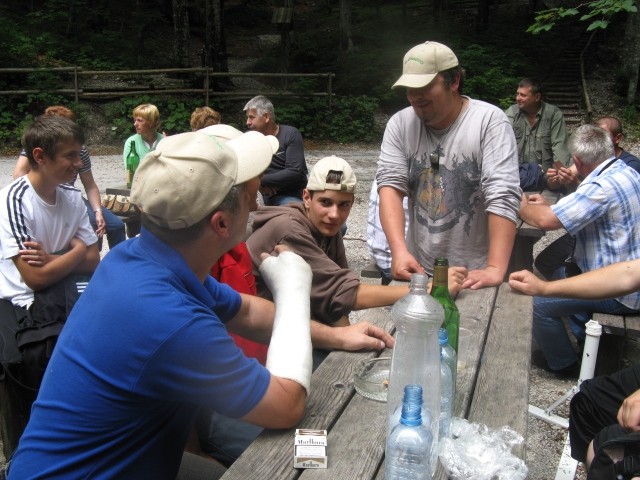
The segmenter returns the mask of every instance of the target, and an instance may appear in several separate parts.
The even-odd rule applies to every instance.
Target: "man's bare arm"
[[[97,244],[86,246],[79,238],[73,238],[68,251],[62,254],[51,254],[45,251],[39,242],[25,242],[26,249],[20,250],[18,255],[12,258],[21,276],[25,282],[32,290],[37,291],[52,285],[72,273],[92,273],[97,268],[99,261],[99,255]]]
[[[415,272],[420,273],[424,273],[424,269],[408,250],[405,237],[405,216],[402,202],[404,196],[402,192],[391,187],[380,187],[379,194],[380,207],[379,211],[381,224],[385,233],[390,247],[392,258],[392,264],[391,271],[393,278],[401,280],[409,280],[411,273]]]

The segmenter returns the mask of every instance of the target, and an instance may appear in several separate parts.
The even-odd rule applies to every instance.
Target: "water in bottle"
[[[441,365],[441,376],[440,381],[441,397],[439,421],[439,433],[438,438],[439,440],[450,436],[450,428],[453,409],[453,387],[451,370],[448,364],[442,358]]]
[[[439,331],[439,342],[441,350],[441,355],[442,361],[446,363],[449,367],[451,372],[453,390],[452,397],[455,403],[455,397],[457,377],[457,355],[454,349],[448,342],[448,332],[442,327]]]
[[[432,471],[431,456],[433,437],[430,430],[423,424],[421,414],[421,407],[407,398],[402,407],[402,411],[399,422],[392,430],[387,440],[385,467],[385,480],[430,480]]]

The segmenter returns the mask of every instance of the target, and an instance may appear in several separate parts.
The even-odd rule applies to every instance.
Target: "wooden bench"
[[[602,327],[603,334],[600,339],[596,364],[596,375],[613,373],[621,368],[621,362],[624,351],[624,345],[626,336],[640,337],[640,315],[635,314],[631,315],[616,315],[601,313],[593,313],[593,320],[597,321]]]
[[[384,478],[384,455],[386,436],[386,404],[367,399],[355,393],[353,382],[353,374],[360,360],[377,356],[376,352],[353,352],[333,351],[313,374],[304,416],[297,428],[316,428],[328,430],[328,469],[299,470],[293,469],[293,449],[294,429],[263,432],[225,474],[222,479],[260,479],[264,478],[293,479],[322,478],[348,480],[380,480]],[[469,360],[465,368],[458,372],[455,415],[496,428],[507,424],[526,438],[531,334],[530,322],[532,303],[531,297],[514,293],[507,284],[498,287],[462,292],[455,301],[461,313],[461,325],[472,331]],[[368,309],[362,318],[390,331],[393,327],[389,308]],[[515,449],[515,453],[524,459],[525,451],[523,445]],[[436,478],[447,478],[441,468]]]

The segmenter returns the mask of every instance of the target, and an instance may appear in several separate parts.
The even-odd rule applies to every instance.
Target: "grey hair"
[[[260,95],[253,98],[247,102],[243,110],[246,111],[251,109],[255,109],[258,115],[261,116],[267,112],[274,123],[276,118],[273,105],[271,101],[267,97]]]
[[[608,132],[601,128],[590,124],[586,124],[577,128],[571,136],[569,140],[569,149],[573,155],[579,158],[584,163],[590,165],[596,165],[615,155],[613,143]]]

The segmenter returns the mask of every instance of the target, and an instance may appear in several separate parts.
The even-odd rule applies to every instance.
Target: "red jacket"
[[[219,281],[228,285],[238,292],[246,294],[256,295],[257,291],[255,278],[252,272],[252,262],[246,243],[242,242],[223,255],[213,267],[210,274]],[[266,364],[268,345],[255,342],[238,335],[229,332],[230,336],[234,339],[235,343],[241,348],[247,357],[256,358],[262,365]]]

